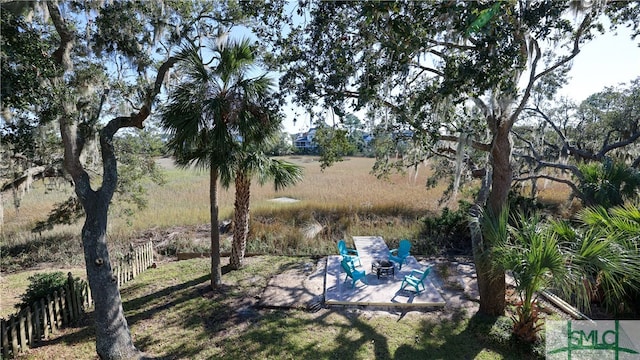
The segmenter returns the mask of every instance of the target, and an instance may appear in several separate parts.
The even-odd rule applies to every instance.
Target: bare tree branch
[[[514,123],[527,103],[534,85],[536,81],[567,63],[577,56],[580,51],[580,41],[584,33],[591,22],[591,14],[587,14],[581,23],[576,32],[573,44],[572,53],[562,58],[553,65],[536,75],[536,70],[537,64],[541,56],[541,52],[538,43],[533,39],[532,39],[536,55],[532,63],[528,83],[518,108],[514,111],[510,119],[511,122]]]
[[[461,50],[475,50],[476,48],[475,46],[465,45],[448,42],[442,41],[440,41],[433,39],[426,38],[425,41],[432,44],[439,46],[443,46],[449,48],[453,48]]]
[[[602,147],[602,148],[597,155],[596,155],[598,159],[602,159],[609,151],[626,146],[632,143],[633,143],[640,138],[640,132],[636,132],[632,134],[626,139],[609,145],[607,145]]]
[[[523,110],[527,110],[535,113],[539,115],[548,124],[552,127],[558,136],[562,139],[563,143],[568,143],[564,134],[550,118],[540,109],[538,105],[537,105],[533,108],[526,108]]]
[[[57,3],[58,2],[50,1],[46,3],[52,21],[60,38],[60,42],[59,46],[52,55],[53,59],[67,71],[72,69],[72,66],[70,54],[75,42],[75,37],[73,32],[68,27],[61,15]]]
[[[443,77],[445,76],[444,73],[438,70],[433,68],[427,67],[418,63],[413,63],[416,67],[424,71],[430,72]],[[411,83],[412,82],[419,77],[417,75]],[[418,74],[419,75],[423,74],[422,73]]]
[[[533,158],[537,161],[541,159],[540,155],[539,154],[535,148],[534,144],[530,141],[522,136],[521,134],[517,132],[512,130],[511,133],[513,135],[519,139],[527,144],[530,150],[533,154]]]
[[[100,132],[100,141],[102,152],[103,170],[103,184],[101,190],[106,198],[111,199],[116,188],[117,184],[117,164],[112,141],[115,134],[119,129],[129,127],[144,128],[143,123],[149,115],[152,107],[153,102],[160,91],[163,80],[167,73],[178,60],[174,57],[170,57],[159,67],[153,87],[149,89],[146,95],[145,102],[139,111],[128,116],[117,117],[111,120]]]
[[[59,119],[61,135],[63,141],[64,151],[64,166],[67,171],[74,180],[76,193],[83,202],[92,194],[90,180],[80,161],[80,152],[82,151],[83,141],[78,139],[78,133],[77,124],[71,119],[74,112],[74,106],[67,104],[63,106],[63,114]],[[54,60],[66,70],[70,70],[72,67],[70,61],[70,53],[73,47],[75,40],[73,32],[69,29],[66,23],[62,17],[58,6],[56,2],[47,2],[47,7],[53,24],[60,37],[60,45],[56,51],[52,56]],[[61,83],[63,78],[58,78],[53,81]]]
[[[471,147],[477,150],[484,151],[486,152],[491,151],[491,144],[487,144],[483,143],[473,140],[471,140]],[[438,139],[440,140],[447,141],[458,142],[460,141],[460,137],[452,135],[439,135]]]
[[[558,178],[548,175],[540,174],[542,175],[533,175],[531,176],[514,178],[513,181],[516,182],[521,182],[540,179],[546,179],[565,184],[569,186],[575,194],[577,196],[582,199],[585,198],[583,194],[575,184],[569,180]]]

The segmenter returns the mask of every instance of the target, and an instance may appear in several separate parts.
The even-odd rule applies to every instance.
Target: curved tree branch
[[[84,142],[78,137],[78,126],[72,119],[74,111],[72,105],[65,104],[63,114],[59,120],[61,135],[63,141],[64,151],[64,167],[72,178],[75,184],[75,192],[83,203],[92,193],[89,176],[83,167],[80,161],[80,155]],[[69,29],[66,23],[62,17],[58,6],[56,2],[47,2],[47,7],[53,24],[60,37],[60,44],[58,48],[52,55],[53,59],[66,70],[71,70],[70,56],[75,40],[73,32]],[[58,78],[53,81],[61,83],[63,78]]]
[[[52,55],[57,64],[61,65],[65,71],[71,70],[72,66],[70,54],[75,42],[75,37],[73,32],[68,27],[64,19],[62,18],[57,2],[51,1],[46,3],[52,21],[60,38],[60,42],[59,46]]]
[[[516,182],[521,182],[540,179],[546,179],[565,184],[570,187],[575,194],[577,196],[581,199],[585,198],[583,194],[579,189],[574,183],[569,180],[558,178],[548,175],[533,175],[531,176],[514,178],[513,181]]]
[[[591,14],[587,14],[578,28],[575,35],[572,52],[559,60],[553,65],[541,72],[536,74],[536,70],[537,64],[541,57],[541,52],[538,44],[536,40],[532,39],[536,55],[532,62],[531,69],[529,73],[529,80],[521,101],[517,109],[513,113],[510,119],[512,123],[515,123],[519,115],[524,108],[531,94],[531,92],[536,81],[542,77],[554,71],[570,61],[578,55],[580,51],[580,42],[583,34],[591,23]]]
[[[487,144],[483,143],[473,140],[471,140],[471,147],[477,150],[488,152],[491,151],[491,144]],[[447,141],[458,142],[460,141],[460,137],[452,135],[439,135],[438,139],[440,140]]]
[[[602,159],[609,151],[626,146],[632,143],[633,143],[640,138],[640,132],[636,132],[632,134],[627,138],[627,139],[610,144],[606,145],[603,145],[602,149],[595,155],[598,159]]]
[[[113,137],[119,129],[130,127],[143,128],[143,122],[147,119],[150,114],[153,102],[160,91],[164,79],[166,75],[171,68],[177,61],[177,57],[170,57],[159,67],[153,87],[149,89],[146,95],[145,100],[139,111],[128,116],[122,116],[112,119],[100,132],[100,141],[102,153],[103,169],[103,184],[101,190],[104,197],[110,200],[117,186],[117,163],[113,146]]]

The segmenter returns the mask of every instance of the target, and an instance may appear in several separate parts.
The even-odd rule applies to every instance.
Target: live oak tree
[[[58,176],[62,156],[61,151],[51,151],[60,147],[59,137],[54,136],[56,130],[52,125],[42,126],[31,116],[31,111],[36,108],[47,108],[49,101],[46,87],[40,86],[43,77],[56,75],[58,71],[53,60],[47,55],[53,48],[54,39],[48,34],[44,34],[36,27],[31,26],[26,18],[17,14],[21,11],[6,3],[2,4],[0,36],[2,40],[0,84],[0,117],[0,179],[4,180],[0,185],[0,200],[4,194],[12,193],[15,210],[19,210],[22,196],[30,187],[32,182],[45,177]],[[2,226],[2,201],[0,201],[0,229]]]
[[[256,33],[282,52],[273,61],[282,67],[281,87],[289,90],[299,104],[331,108],[338,114],[344,114],[350,105],[355,110],[366,108],[387,112],[385,127],[391,134],[409,134],[417,150],[400,164],[383,163],[378,167],[411,166],[433,154],[447,155],[461,149],[458,143],[485,153],[484,180],[471,215],[479,216],[477,209],[485,205],[496,215],[506,203],[513,179],[510,133],[530,98],[533,87],[545,77],[564,73],[578,54],[582,44],[603,29],[598,20],[601,14],[609,15],[615,25],[629,20],[637,32],[637,7],[621,2],[607,4],[590,2],[526,1],[478,2],[457,1],[439,2],[412,2],[321,2],[301,3],[295,12],[290,7],[272,17],[266,16]],[[472,231],[472,242],[477,269],[481,312],[494,315],[503,314],[505,306],[504,271],[491,261],[491,239],[483,239],[480,231]],[[280,29],[275,25],[284,13],[295,13],[298,17]],[[288,35],[279,37],[281,31]]]
[[[608,208],[615,205],[622,205],[625,200],[637,197],[640,192],[640,113],[640,79],[634,79],[627,86],[608,87],[590,96],[578,105],[566,99],[548,98],[544,92],[536,91],[530,104],[525,108],[523,125],[514,128],[514,157],[519,160],[514,181],[525,182],[531,181],[533,198],[536,191],[536,180],[545,179],[565,184],[571,188],[574,196],[580,199],[584,205],[589,206],[597,204]]]
[[[26,93],[30,87],[37,96],[25,99],[27,104],[11,103],[9,107],[31,111],[33,117],[58,122],[64,150],[64,168],[73,180],[76,195],[86,214],[81,236],[84,252],[87,275],[95,303],[96,352],[101,359],[121,359],[138,358],[141,354],[134,346],[123,311],[121,299],[110,261],[106,235],[109,205],[118,183],[117,159],[114,149],[114,135],[122,128],[142,128],[146,119],[151,115],[156,99],[176,60],[173,56],[177,47],[183,40],[227,30],[240,13],[226,4],[203,2],[110,2],[106,4],[95,2],[61,2],[51,1],[43,4],[35,2],[2,2],[2,12],[8,11],[24,20],[16,25],[18,32],[38,32],[47,43],[39,53],[40,62],[30,62],[29,58],[14,58],[16,66],[30,66],[33,71],[22,71],[23,76],[35,75],[37,79],[26,82]],[[95,188],[96,179],[92,179],[85,167],[92,159],[83,156],[95,138],[100,150],[98,161],[102,163],[101,184]],[[42,106],[38,100],[42,91],[48,94]],[[34,53],[31,48],[23,49],[14,47],[19,53]]]

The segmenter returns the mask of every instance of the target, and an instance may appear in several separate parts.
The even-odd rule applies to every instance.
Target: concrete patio
[[[400,290],[401,283],[405,275],[409,275],[412,270],[423,270],[429,265],[434,265],[427,263],[421,264],[412,256],[408,257],[401,270],[396,266],[394,276],[381,276],[379,280],[375,273],[371,273],[371,263],[376,259],[388,259],[389,250],[382,238],[378,236],[353,236],[355,246],[358,251],[362,265],[356,268],[365,271],[368,285],[358,281],[354,288],[350,278],[345,281],[346,274],[340,264],[342,256],[336,255],[327,257],[324,292],[326,305],[352,305],[397,307],[444,307],[446,302],[430,279],[432,274],[424,280],[425,290],[418,294],[409,287],[404,290]]]

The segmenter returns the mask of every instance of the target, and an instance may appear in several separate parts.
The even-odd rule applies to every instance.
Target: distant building
[[[369,133],[364,133],[362,137],[365,145],[367,146],[371,145],[370,144],[374,139],[374,135]]]
[[[294,142],[294,146],[301,152],[311,152],[317,150],[317,143],[315,143],[314,139],[316,132],[317,128],[312,128],[308,131],[303,133],[298,133],[295,138]]]

